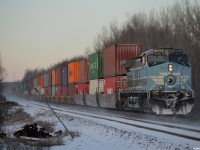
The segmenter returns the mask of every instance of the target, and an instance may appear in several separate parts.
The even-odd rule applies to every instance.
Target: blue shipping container
[[[67,67],[63,67],[62,70],[62,84],[63,86],[67,86],[68,84],[68,71]]]

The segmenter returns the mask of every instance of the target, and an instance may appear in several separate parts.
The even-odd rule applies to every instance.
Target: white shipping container
[[[95,80],[90,80],[89,94],[93,95],[97,93],[104,93],[104,79],[97,79]]]

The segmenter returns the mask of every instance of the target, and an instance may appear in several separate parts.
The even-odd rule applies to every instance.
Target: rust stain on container
[[[78,64],[78,82],[81,83],[85,83],[89,82],[88,75],[89,77],[88,73],[89,75],[89,65],[87,60],[81,60],[83,61],[79,61]]]
[[[141,54],[142,50],[142,48],[141,44],[117,44],[113,45],[104,49],[103,53],[104,57],[104,77],[109,77],[113,76],[124,75],[127,73],[125,69],[121,64],[120,66],[120,61],[128,59],[137,57]]]
[[[68,64],[68,83],[77,83],[78,81],[78,62],[72,62]]]

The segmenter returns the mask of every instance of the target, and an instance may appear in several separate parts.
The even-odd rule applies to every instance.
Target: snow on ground
[[[170,150],[174,149],[179,150],[185,149],[189,150],[196,149],[200,148],[199,142],[192,141],[181,138],[176,137],[161,133],[155,132],[134,127],[130,127],[130,126],[103,120],[97,118],[93,118],[79,115],[67,112],[61,110],[56,110],[57,114],[67,127],[70,131],[74,131],[79,133],[80,135],[73,140],[69,136],[64,138],[65,145],[51,147],[52,150],[58,150],[56,149],[63,150],[69,149],[76,150],[103,150],[101,149],[108,150],[114,149],[117,150],[123,150],[121,149],[127,150],[131,149],[132,150],[158,150],[165,149]],[[43,107],[31,104],[26,100],[25,101],[20,98],[17,98],[9,96],[7,99],[18,102],[24,109],[24,111],[28,113],[33,117],[34,117],[36,121],[42,120],[43,121],[52,122],[55,126],[56,130],[62,129],[64,132],[64,128],[62,125],[52,113],[48,108],[43,108]],[[5,130],[12,132],[12,126],[8,126]]]

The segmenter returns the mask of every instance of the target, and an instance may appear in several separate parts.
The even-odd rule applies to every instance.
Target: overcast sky
[[[93,41],[97,33],[101,30],[102,26],[106,26],[115,20],[117,20],[119,24],[123,24],[127,18],[127,14],[131,15],[135,12],[147,12],[152,9],[159,10],[164,7],[173,4],[176,0],[0,0],[0,51],[3,64],[7,71],[7,76],[6,81],[22,80],[25,69],[46,68],[55,63],[74,56],[84,54],[85,47],[93,45]]]

